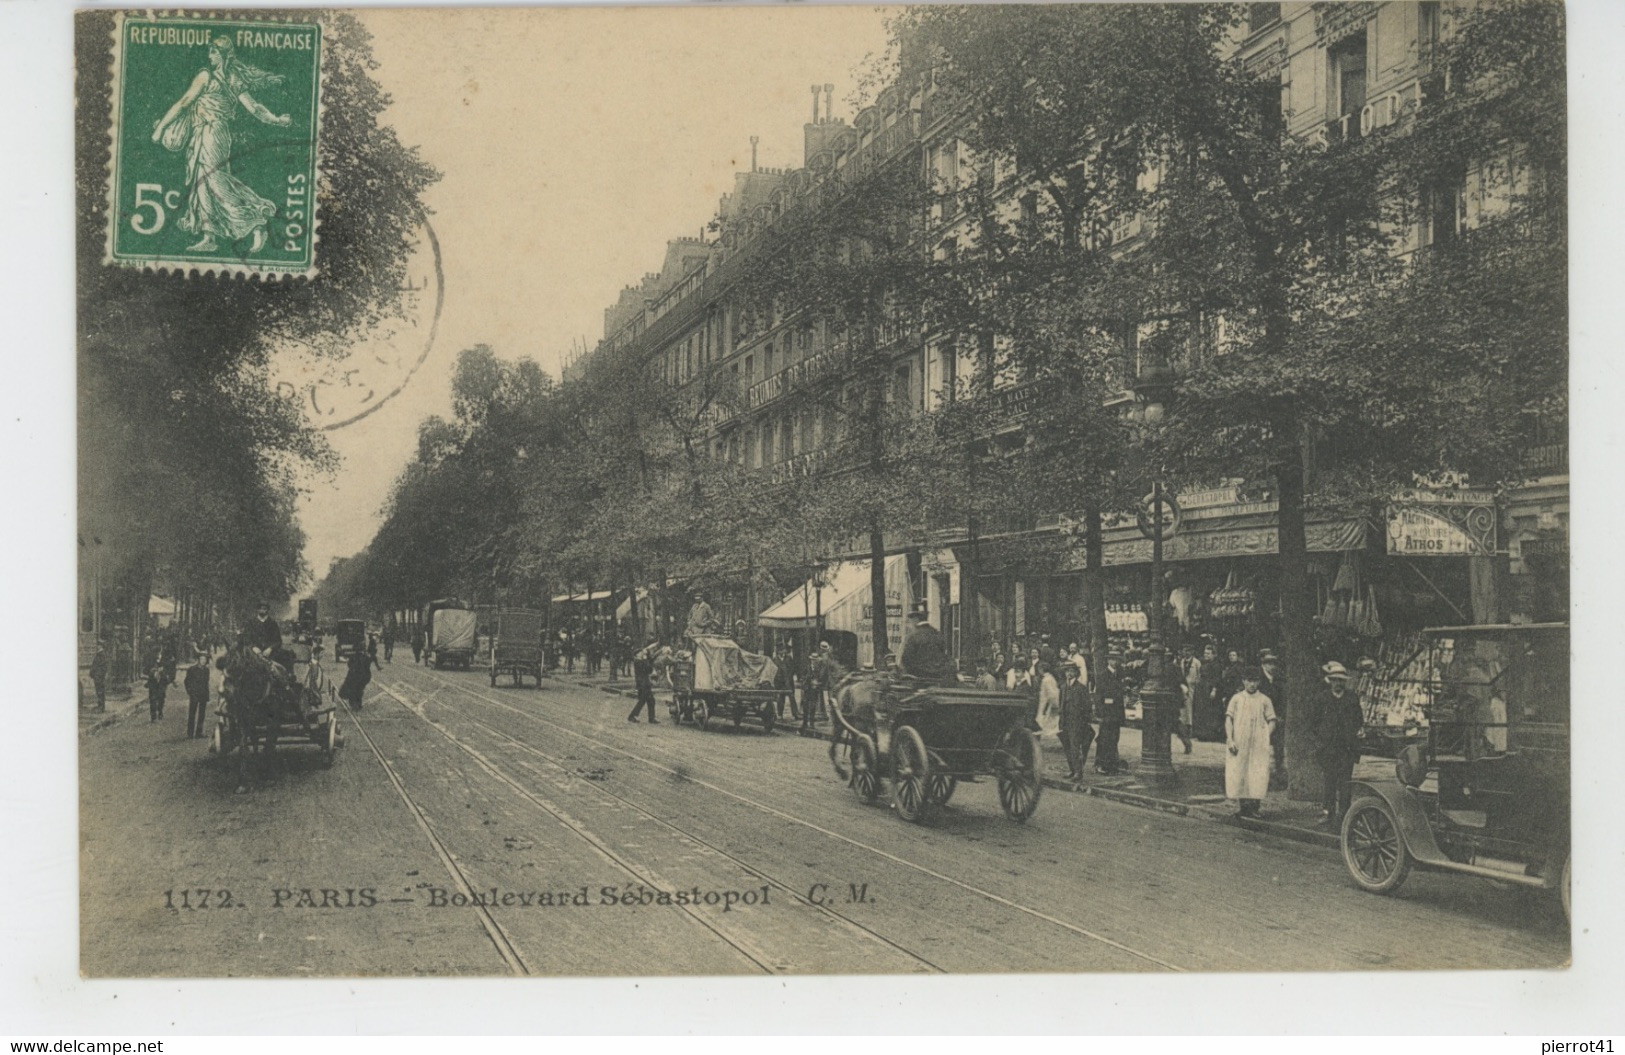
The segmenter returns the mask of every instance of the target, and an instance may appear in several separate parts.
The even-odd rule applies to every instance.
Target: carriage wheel
[[[223,730],[224,720],[218,717],[211,735],[208,752],[223,757],[224,753],[223,742]]]
[[[707,701],[702,697],[693,697],[692,706],[692,721],[703,730],[708,730],[710,716]]]
[[[850,784],[860,801],[867,806],[876,803],[880,788],[880,778],[878,770],[878,757],[874,743],[869,737],[860,735],[852,742],[850,754],[851,765]],[[838,764],[836,772],[842,772]]]
[[[944,805],[952,798],[957,787],[957,777],[943,774],[932,774],[927,786],[927,795],[934,804],[939,806]]]
[[[1019,724],[1008,731],[999,745],[997,781],[1001,806],[1008,817],[1018,823],[1025,823],[1035,812],[1041,792],[1042,753],[1036,736]]]
[[[1411,866],[1411,857],[1398,828],[1397,820],[1390,806],[1380,798],[1366,796],[1353,803],[1344,819],[1341,834],[1341,844],[1346,867],[1357,885],[1368,892],[1386,894],[1397,890],[1407,877]]]
[[[912,823],[924,823],[935,804],[928,793],[931,780],[929,756],[922,738],[911,726],[900,726],[892,737],[892,799],[900,818]]]

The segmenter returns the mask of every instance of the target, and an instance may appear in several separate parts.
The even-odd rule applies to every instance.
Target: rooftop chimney
[[[814,124],[818,123],[819,117],[819,98],[821,90],[819,85],[815,84],[811,86],[811,92],[813,97],[812,122]]]
[[[757,156],[759,137],[753,134],[750,138],[752,152],[751,157],[751,170],[753,173],[758,171]]]
[[[823,87],[825,98],[825,121],[832,120],[832,102],[834,85],[831,83],[825,83]]]

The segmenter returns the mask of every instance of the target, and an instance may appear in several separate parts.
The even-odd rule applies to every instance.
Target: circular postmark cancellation
[[[332,431],[369,417],[402,392],[433,350],[444,300],[444,275],[439,242],[432,227],[425,221],[393,311],[385,312],[385,320],[365,334],[334,335],[334,347],[321,348],[308,343],[290,349],[274,379],[277,394],[299,404],[304,414],[322,431]]]
[[[206,16],[148,16],[121,12],[114,25],[107,263],[131,267],[273,278],[310,277],[316,272],[318,151],[322,26],[315,20],[266,21]]]

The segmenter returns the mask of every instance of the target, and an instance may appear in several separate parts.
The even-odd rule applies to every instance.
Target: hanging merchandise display
[[[1251,587],[1240,585],[1236,571],[1232,569],[1228,575],[1225,586],[1213,592],[1210,598],[1210,617],[1214,619],[1232,619],[1245,618],[1254,615],[1257,609],[1257,593]]]

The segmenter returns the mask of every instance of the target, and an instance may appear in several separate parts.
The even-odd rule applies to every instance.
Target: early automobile
[[[1367,891],[1387,894],[1399,889],[1412,868],[1456,872],[1559,893],[1567,913],[1570,869],[1569,626],[1564,623],[1449,627],[1427,630],[1427,738],[1400,751],[1393,778],[1351,781],[1351,804],[1340,829],[1343,857],[1354,882]]]
[[[1000,804],[1009,819],[1024,824],[1036,810],[1042,787],[1042,753],[1037,736],[1028,726],[1033,702],[1027,694],[942,686],[887,672],[867,672],[851,675],[839,688],[832,711],[837,728],[828,753],[836,773],[866,805],[878,800],[885,780],[890,782],[891,802],[901,819],[922,824],[953,797],[958,784],[991,775],[996,780]]]
[[[334,628],[334,657],[337,662],[344,662],[354,652],[367,650],[367,633],[365,621],[356,619],[342,619],[337,621]]]
[[[706,730],[714,720],[725,718],[738,728],[748,719],[758,723],[764,732],[773,732],[782,691],[773,686],[779,669],[771,658],[746,651],[730,638],[704,636],[693,639],[693,652],[675,659],[670,669],[673,691],[669,712],[674,721],[688,721]]]

